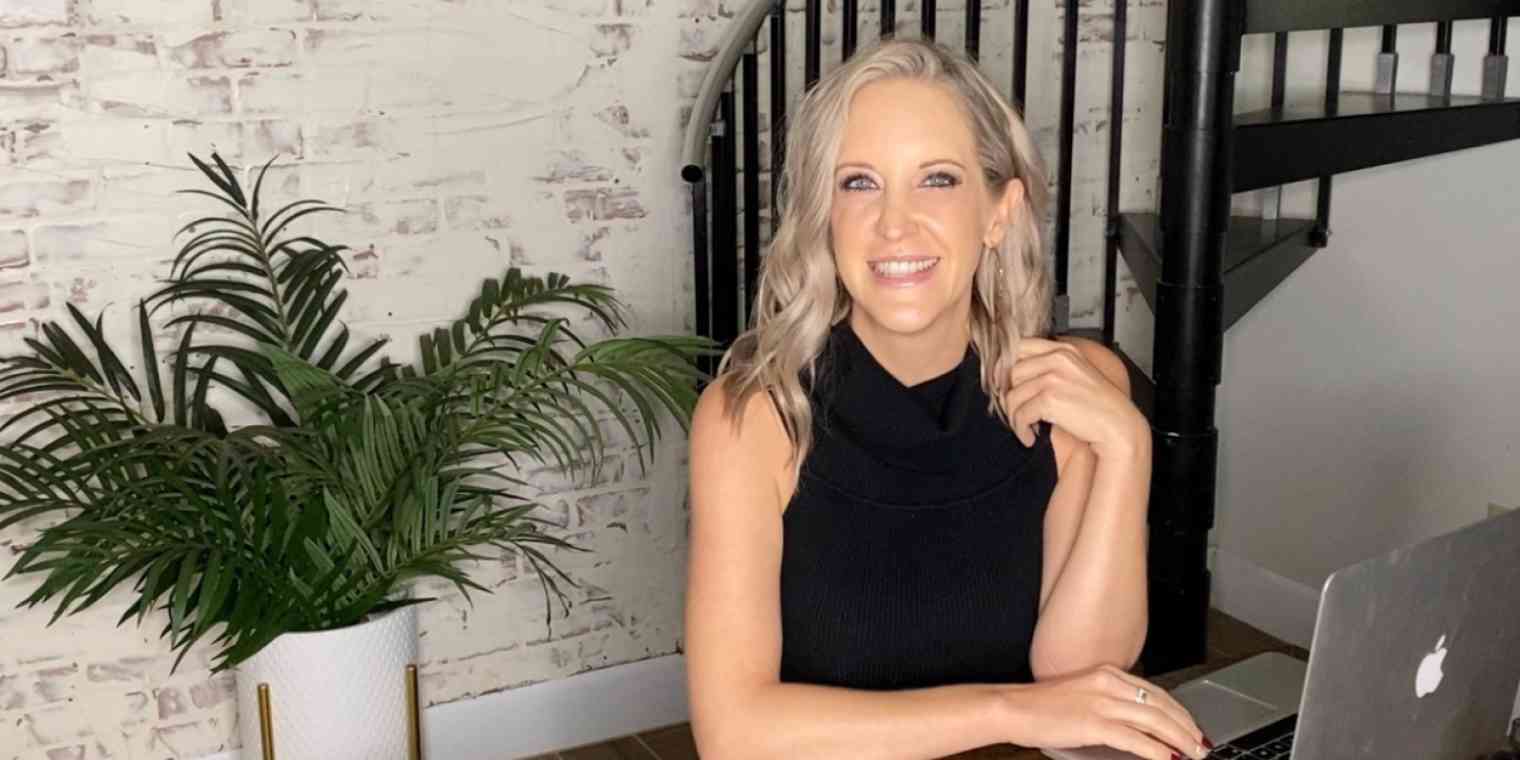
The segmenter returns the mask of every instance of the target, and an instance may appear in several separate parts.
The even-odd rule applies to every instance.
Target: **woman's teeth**
[[[875,273],[889,277],[909,275],[926,270],[937,264],[938,259],[909,261],[901,260],[871,262],[870,266]]]

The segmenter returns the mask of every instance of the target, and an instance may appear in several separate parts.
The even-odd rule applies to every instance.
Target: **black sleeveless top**
[[[1036,445],[1027,449],[989,410],[976,351],[969,346],[961,365],[945,374],[908,388],[884,369],[861,343],[846,319],[833,328],[818,363],[818,379],[808,389],[814,416],[814,438],[795,493],[784,514],[784,544],[780,584],[782,631],[781,680],[875,690],[918,688],[956,683],[1031,682],[1029,658],[1041,584],[1044,513],[1058,475],[1047,422],[1039,425]]]

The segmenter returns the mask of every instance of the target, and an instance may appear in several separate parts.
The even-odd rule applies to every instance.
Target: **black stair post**
[[[1206,565],[1207,536],[1213,523],[1218,437],[1214,424],[1215,390],[1221,376],[1223,286],[1221,260],[1227,244],[1231,195],[1231,130],[1235,73],[1238,69],[1242,19],[1233,0],[1175,0],[1167,21],[1167,79],[1176,85],[1169,87],[1165,112],[1161,212],[1163,262],[1157,286],[1154,356],[1153,469],[1150,502],[1149,596],[1150,630],[1142,658],[1145,673],[1162,673],[1205,661],[1210,578]]]

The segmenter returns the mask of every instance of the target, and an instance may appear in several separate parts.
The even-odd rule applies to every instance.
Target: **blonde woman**
[[[1049,339],[1050,276],[1042,242],[1046,181],[1020,116],[964,56],[929,42],[890,40],[858,52],[805,95],[789,129],[779,229],[765,257],[754,326],[735,342],[697,406],[691,438],[691,535],[685,626],[692,727],[703,758],[933,758],[1003,741],[1032,747],[1112,746],[1147,758],[1204,757],[1207,741],[1186,711],[1158,687],[1130,674],[1146,633],[1146,514],[1151,456],[1149,426],[1130,400],[1124,367],[1109,350],[1091,341]]]

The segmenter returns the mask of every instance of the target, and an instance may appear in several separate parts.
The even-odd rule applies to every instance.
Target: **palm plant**
[[[176,668],[192,645],[215,629],[213,672],[236,666],[284,632],[335,629],[396,607],[428,600],[407,596],[405,583],[427,576],[445,579],[464,593],[487,589],[469,577],[464,563],[517,552],[539,572],[549,617],[551,589],[569,610],[555,576],[576,586],[538,547],[585,550],[544,532],[531,485],[513,474],[526,460],[593,475],[607,452],[601,423],[610,419],[642,447],[658,439],[662,412],[686,427],[702,375],[694,362],[715,352],[707,340],[683,336],[580,339],[565,311],[586,315],[611,334],[627,325],[621,304],[607,287],[572,283],[566,276],[528,277],[514,269],[484,283],[463,318],[421,336],[417,365],[399,365],[380,354],[381,339],[351,348],[349,330],[337,320],[345,301],[343,247],[287,232],[302,217],[339,210],[314,200],[296,201],[265,217],[259,203],[267,162],[249,194],[219,155],[209,163],[190,157],[217,189],[181,191],[214,198],[231,212],[197,219],[176,234],[189,234],[162,289],[137,304],[140,366],[134,371],[106,339],[104,322],[67,307],[80,339],[52,321],[26,342],[32,353],[0,360],[0,402],[23,400],[26,406],[0,429],[0,531],[27,518],[50,517],[7,574],[44,576],[22,605],[57,603],[50,622],[87,608],[130,580],[134,599],[117,624],[163,609]],[[166,322],[182,329],[176,348],[160,363],[149,317],[158,309],[177,302],[196,307]],[[249,402],[263,420],[232,429],[207,398],[218,386]],[[230,341],[198,341],[197,328],[221,328]]]

